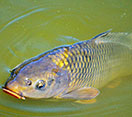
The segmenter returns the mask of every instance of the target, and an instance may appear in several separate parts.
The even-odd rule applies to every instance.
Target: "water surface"
[[[131,10],[132,12],[131,4],[132,6],[132,1],[128,0],[71,0],[19,0],[8,0],[4,1],[0,1],[0,88],[4,83],[9,76],[9,71],[18,64],[27,59],[43,52],[51,49],[58,46],[63,45],[72,44],[79,41],[87,40],[100,33],[110,29],[114,32],[132,32],[132,17]],[[109,86],[105,86],[101,91],[101,93],[96,99],[96,103],[90,104],[79,104],[69,100],[56,100],[52,99],[48,100],[43,99],[39,100],[28,99],[25,101],[16,99],[4,93],[0,89],[0,116],[40,116],[61,116],[96,116],[100,117],[105,116],[110,116],[114,117],[123,116],[132,116],[131,107],[132,109],[132,91],[132,76],[129,76],[112,82],[112,84],[116,82],[120,82],[119,85],[114,88],[109,88]]]

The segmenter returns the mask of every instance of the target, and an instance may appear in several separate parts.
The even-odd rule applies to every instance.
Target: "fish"
[[[124,77],[132,74],[132,34],[126,33],[114,33],[109,30],[98,35],[89,40],[83,41],[78,42],[71,45],[65,45],[57,47],[51,50],[45,52],[27,60],[18,65],[11,70],[10,76],[3,86],[3,91],[19,99],[34,98],[32,99],[49,98],[64,99],[87,100],[93,99],[100,94],[100,89],[116,78]]]

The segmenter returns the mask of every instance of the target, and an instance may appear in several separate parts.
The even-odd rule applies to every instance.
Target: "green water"
[[[75,43],[76,42],[86,40],[91,38],[97,34],[112,28],[114,32],[132,32],[132,0],[0,0],[0,88],[7,79],[9,75],[9,70],[16,66],[18,64],[25,60],[38,54],[53,48],[57,46]],[[104,116],[117,117],[128,117],[132,116],[132,99],[132,79],[131,81],[132,76],[128,76],[130,77],[123,78],[118,86],[114,88],[109,88],[106,86],[101,90],[101,94],[96,98],[96,103],[90,104],[81,104],[75,103],[69,100],[52,100],[54,99],[47,100],[43,99],[39,100],[34,100],[28,99],[25,101],[16,99],[4,93],[0,90],[0,117],[9,116],[49,116],[55,116],[59,117],[66,116],[85,117],[89,116],[100,117]]]

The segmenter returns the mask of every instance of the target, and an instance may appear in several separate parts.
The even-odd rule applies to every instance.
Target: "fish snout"
[[[3,86],[3,91],[6,93],[19,99],[21,99],[25,100],[25,98],[22,93],[21,91],[21,87],[19,85],[17,81],[11,81],[7,83],[6,83],[4,87]]]

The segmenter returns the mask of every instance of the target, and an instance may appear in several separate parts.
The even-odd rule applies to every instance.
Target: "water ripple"
[[[102,92],[97,98],[97,102],[93,104],[82,105],[68,100],[59,101],[48,101],[44,99],[40,100],[36,100],[28,99],[26,101],[18,100],[2,92],[2,87],[8,76],[10,69],[8,66],[10,65],[11,67],[15,65],[19,62],[21,62],[21,58],[24,59],[41,52],[46,50],[44,49],[49,49],[53,46],[59,46],[56,44],[70,44],[76,42],[81,41],[82,36],[87,38],[88,33],[93,33],[97,27],[103,24],[106,26],[108,21],[104,22],[104,18],[102,19],[96,19],[97,17],[95,15],[90,15],[91,10],[93,14],[95,14],[92,9],[87,8],[87,3],[84,10],[84,6],[86,4],[81,4],[84,5],[78,8],[77,4],[71,5],[66,1],[67,6],[63,6],[61,2],[57,3],[57,2],[50,4],[48,0],[46,4],[46,2],[40,1],[36,6],[23,11],[10,19],[0,30],[0,41],[1,46],[0,57],[0,73],[1,77],[0,81],[0,116],[32,116],[36,117],[41,116],[54,116],[59,117],[66,116],[91,116],[89,115],[96,116],[105,116],[118,112],[125,111],[131,105],[128,105],[131,95],[128,96],[128,93],[130,94],[131,90],[127,83],[117,90],[114,95],[112,89],[108,96],[105,94],[109,91],[104,91],[102,96]],[[96,24],[97,20],[99,20],[100,25]],[[93,25],[99,25],[93,28]],[[116,92],[121,93],[119,96]],[[80,4],[84,2],[80,1]],[[90,18],[94,16],[96,18]],[[15,3],[13,1],[12,5]],[[128,92],[126,94],[126,89]],[[83,8],[83,12],[82,11]]]
[[[35,13],[43,11],[49,9],[47,8],[38,8],[40,9],[36,9],[32,11],[30,11],[30,12],[25,14],[24,12],[24,15],[22,15],[12,20],[8,23],[1,29],[0,28],[0,32],[1,32],[7,28],[9,26],[15,22],[28,16]]]

